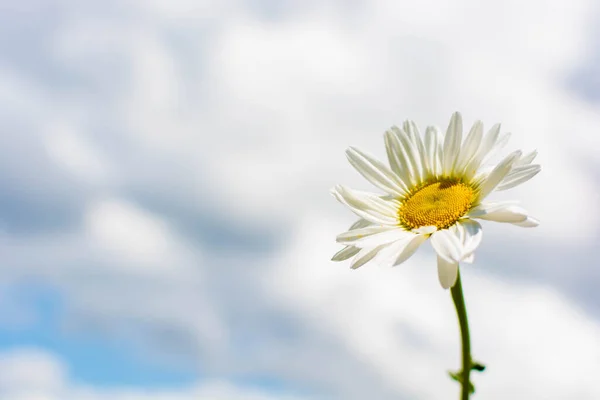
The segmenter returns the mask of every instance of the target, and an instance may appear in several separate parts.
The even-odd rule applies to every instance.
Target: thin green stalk
[[[468,400],[470,393],[470,386],[471,358],[470,340],[468,320],[464,299],[461,281],[460,273],[459,271],[456,283],[451,289],[451,293],[459,321],[461,334],[462,352],[462,378],[460,383],[462,387],[461,400]]]

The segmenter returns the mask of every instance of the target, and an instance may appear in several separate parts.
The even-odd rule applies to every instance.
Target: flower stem
[[[464,299],[461,281],[460,273],[459,271],[456,283],[451,289],[451,293],[459,321],[461,334],[462,352],[462,376],[461,383],[462,387],[461,400],[468,400],[469,398],[471,388],[470,381],[470,374],[472,366],[471,360],[470,339],[468,320]]]

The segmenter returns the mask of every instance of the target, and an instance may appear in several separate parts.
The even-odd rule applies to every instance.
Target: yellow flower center
[[[470,209],[475,197],[475,192],[472,187],[463,183],[451,180],[443,180],[438,182],[427,184],[413,193],[403,201],[398,213],[400,224],[409,229],[413,229],[425,226],[435,226],[439,229],[444,229],[450,227]]]

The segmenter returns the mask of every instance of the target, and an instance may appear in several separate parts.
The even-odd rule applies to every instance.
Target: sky
[[[104,0],[0,0],[0,398],[8,400],[210,400],[433,399],[458,397],[459,387],[446,373],[460,367],[459,331],[450,294],[439,286],[433,250],[427,245],[399,268],[367,265],[355,271],[329,260],[340,248],[335,240],[356,218],[330,196],[329,189],[339,183],[363,190],[374,190],[347,162],[343,150],[353,145],[384,159],[383,132],[412,118],[423,131],[427,125],[447,126],[451,113],[461,111],[466,127],[481,119],[487,128],[498,122],[512,135],[506,151],[538,149],[542,172],[527,184],[493,196],[495,200],[516,199],[542,223],[535,230],[484,222],[484,238],[474,264],[461,267],[475,358],[488,365],[486,371],[473,377],[479,399],[599,399],[600,362],[600,271],[597,260],[600,189],[600,74],[599,7],[593,0],[519,2],[351,0]]]

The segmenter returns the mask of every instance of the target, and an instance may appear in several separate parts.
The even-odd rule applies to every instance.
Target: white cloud
[[[73,124],[67,121],[56,121],[53,123],[48,124],[44,137],[48,153],[54,162],[62,166],[70,173],[77,177],[85,184],[104,183],[112,176],[112,167],[96,146],[88,140],[80,130]]]
[[[154,273],[159,272],[171,274],[184,273],[189,265],[188,257],[190,252],[178,238],[173,235],[167,224],[158,217],[144,211],[132,204],[116,199],[108,199],[91,205],[86,216],[86,232],[91,242],[101,250],[104,250],[118,259],[122,258],[125,262],[121,264],[144,273]]]
[[[303,398],[238,385],[225,381],[206,381],[177,390],[173,389],[159,389],[149,390],[141,388],[119,388],[103,389],[83,386],[75,383],[68,379],[68,371],[60,359],[55,355],[39,349],[26,349],[20,348],[6,352],[0,353],[0,366],[3,372],[0,378],[0,394],[4,400],[180,400],[216,399],[221,400],[299,400]]]
[[[20,349],[13,349],[0,353],[0,366],[3,372],[0,378],[0,393],[13,392],[21,391],[26,389],[32,393],[45,393],[49,395],[56,393],[62,387],[65,382],[66,374],[66,368],[62,363],[50,354],[41,350],[32,348],[26,349],[22,348]]]

